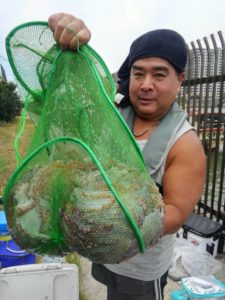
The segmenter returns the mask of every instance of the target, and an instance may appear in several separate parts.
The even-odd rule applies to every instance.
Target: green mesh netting
[[[17,138],[15,143],[18,166],[7,184],[4,197],[7,221],[12,237],[22,248],[41,254],[62,255],[75,251],[95,262],[106,263],[117,263],[134,255],[139,252],[144,252],[146,246],[156,243],[162,231],[163,214],[161,197],[153,181],[149,176],[144,164],[141,153],[129,129],[114,106],[115,86],[107,67],[97,53],[88,45],[81,46],[76,52],[61,50],[54,40],[53,35],[45,22],[36,22],[22,25],[14,29],[6,39],[7,54],[14,73],[18,81],[21,94],[25,100],[25,106]],[[25,125],[27,111],[36,125],[34,134],[26,157],[22,158],[19,153],[19,138]]]

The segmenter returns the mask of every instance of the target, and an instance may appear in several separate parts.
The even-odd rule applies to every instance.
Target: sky
[[[133,40],[143,33],[154,29],[163,28],[167,28],[175,30],[182,34],[187,43],[201,39],[219,31],[225,32],[225,0],[121,0],[34,0],[0,0],[0,62],[6,70],[7,76],[11,79],[12,75],[8,66],[5,48],[5,39],[7,35],[12,29],[21,24],[31,21],[47,21],[49,16],[54,13],[61,12],[69,13],[83,19],[92,32],[92,36],[90,44],[100,55],[103,59],[111,72],[117,71],[129,52],[129,48]]]

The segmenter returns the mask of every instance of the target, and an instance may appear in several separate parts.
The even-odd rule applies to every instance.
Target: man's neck
[[[158,125],[159,123],[159,121],[151,120],[142,118],[136,114],[133,126],[132,131],[136,139],[147,139],[149,138],[151,134]]]

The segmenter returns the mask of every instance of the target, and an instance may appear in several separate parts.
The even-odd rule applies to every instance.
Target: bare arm
[[[195,132],[191,130],[182,136],[174,145],[170,151],[167,159],[165,172],[163,178],[163,187],[164,193],[163,198],[165,206],[165,220],[164,235],[174,233],[180,228],[192,211],[199,200],[204,186],[206,167],[206,158],[201,144]]]
[[[57,41],[63,50],[67,49],[76,50],[78,45],[77,46],[78,39],[79,41],[79,45],[85,44],[86,42],[87,44],[91,37],[91,32],[83,21],[71,15],[63,13],[57,13],[59,14],[54,14],[50,16],[48,22],[49,26],[53,32],[55,40]]]

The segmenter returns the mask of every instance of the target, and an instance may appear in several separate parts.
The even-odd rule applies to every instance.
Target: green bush
[[[19,116],[22,108],[22,103],[19,99],[19,96],[16,90],[16,85],[12,82],[10,82],[0,81],[0,121],[11,122],[18,114]]]

